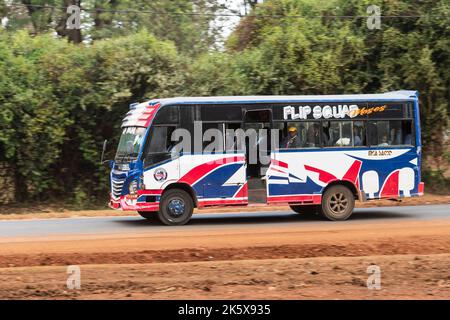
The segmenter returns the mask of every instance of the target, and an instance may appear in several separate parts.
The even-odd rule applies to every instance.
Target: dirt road
[[[421,299],[450,299],[450,205],[359,209],[350,221],[339,223],[326,222],[286,212],[248,213],[232,217],[226,214],[213,216],[199,215],[190,226],[172,228],[153,225],[136,217],[60,219],[0,222],[0,298],[47,299],[93,299],[102,298],[125,299],[184,299],[188,298],[257,299],[307,299],[316,298],[341,299],[345,298],[356,299],[410,298]],[[71,290],[66,287],[67,265],[79,265],[81,272],[81,290]],[[368,266],[378,266],[381,273],[381,290],[367,289]]]

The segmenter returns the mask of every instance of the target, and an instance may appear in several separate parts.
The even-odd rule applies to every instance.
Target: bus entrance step
[[[248,185],[248,189],[265,189],[265,181],[259,178],[251,178],[247,180]]]
[[[248,191],[248,202],[251,203],[266,203],[267,198],[265,189],[252,189]]]

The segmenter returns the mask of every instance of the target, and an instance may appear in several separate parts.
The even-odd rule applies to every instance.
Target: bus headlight
[[[129,164],[118,164],[117,166],[118,170],[123,171],[129,171],[130,169],[130,168]]]
[[[138,181],[134,180],[129,184],[129,193],[132,195],[138,194],[137,193],[139,187],[139,185]]]

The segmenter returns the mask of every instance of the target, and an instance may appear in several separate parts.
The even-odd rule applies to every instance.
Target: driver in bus
[[[283,143],[283,147],[288,149],[291,148],[296,148],[300,147],[300,143],[299,138],[297,134],[297,128],[294,126],[292,126],[288,128],[288,135]]]

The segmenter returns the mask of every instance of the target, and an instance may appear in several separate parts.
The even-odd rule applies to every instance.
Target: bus
[[[351,215],[356,201],[363,201],[421,196],[424,192],[424,184],[421,180],[421,141],[418,92],[404,90],[377,94],[333,95],[188,97],[158,99],[132,104],[122,123],[122,131],[115,159],[110,161],[110,179],[111,183],[110,208],[135,211],[148,220],[157,220],[167,225],[183,225],[189,221],[195,208],[218,206],[245,206],[257,203],[289,205],[296,213],[317,215],[333,221],[347,220]]]

